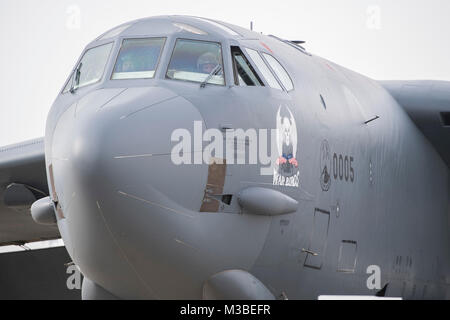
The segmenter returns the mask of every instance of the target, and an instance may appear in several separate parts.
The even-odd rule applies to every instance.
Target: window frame
[[[261,52],[259,50],[247,47],[244,47],[245,51],[250,50],[255,51],[260,58],[261,58],[262,62],[267,68],[269,72],[274,78],[276,82],[280,88],[274,88],[274,87],[270,85],[268,80],[260,69],[255,61],[250,56],[250,59],[256,67],[260,74],[259,73],[260,77],[268,84],[266,86],[270,88],[275,90],[286,91],[284,87],[274,73],[270,67],[267,62],[262,56]]]
[[[261,52],[261,55],[264,60],[269,68],[282,86],[285,91],[288,92],[295,90],[294,82],[293,82],[292,78],[286,69],[280,62],[277,58],[272,55],[268,53],[264,52]],[[272,57],[276,62],[280,65],[287,75],[292,85],[292,89],[288,90],[287,89],[276,72],[270,64],[268,60],[266,59],[265,55]]]
[[[231,45],[230,48],[230,53],[232,61],[233,76],[234,84],[235,86],[242,87],[253,87],[248,85],[244,86],[239,85],[239,81],[238,76],[239,76],[237,68],[237,63],[235,57],[235,49],[232,48],[238,48],[238,49],[243,56],[246,61],[250,66],[252,72],[253,72],[257,79],[259,83],[258,85],[254,85],[254,87],[262,87],[266,86],[262,78],[253,65],[250,59],[246,56],[244,52],[241,48],[240,46],[235,46]]]
[[[101,77],[97,80],[97,81],[80,86],[77,87],[76,90],[90,86],[98,83],[104,80],[108,64],[110,62],[112,54],[114,49],[115,42],[114,40],[112,41],[108,41],[104,43],[101,43],[91,47],[85,49],[72,70],[61,91],[60,94],[63,94],[70,93],[70,88],[66,90],[65,90],[67,86],[71,80],[78,67],[86,54],[88,52],[93,49],[106,45],[111,45],[111,47],[103,69]]]
[[[164,50],[167,42],[167,37],[132,37],[130,38],[126,37],[125,37],[117,39],[120,41],[120,45],[117,52],[114,63],[112,66],[112,69],[110,75],[109,80],[113,81],[130,80],[143,80],[154,79],[159,67],[163,53]],[[155,68],[154,73],[152,77],[133,78],[113,79],[113,76],[115,72],[115,68],[120,55],[121,50],[123,46],[124,41],[127,40],[141,40],[144,39],[164,39],[164,41],[162,45]]]
[[[171,64],[176,47],[179,40],[185,40],[195,42],[199,42],[214,43],[219,45],[220,47],[221,56],[222,70],[223,80],[223,84],[209,83],[210,82],[206,83],[209,85],[213,85],[222,87],[226,87],[227,85],[227,81],[225,69],[224,58],[224,49],[223,51],[224,46],[223,46],[222,42],[218,41],[206,40],[202,40],[191,38],[178,37],[174,39],[174,40],[170,58],[167,63],[167,67],[163,78],[165,80],[184,81],[182,82],[201,84],[201,82],[192,80],[182,79],[176,79],[168,77],[168,73],[170,65]]]

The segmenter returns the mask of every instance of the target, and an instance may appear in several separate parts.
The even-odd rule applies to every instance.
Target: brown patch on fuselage
[[[59,203],[57,204],[56,205],[56,211],[58,219],[58,220],[66,218],[65,217],[61,207]]]
[[[216,195],[220,195],[223,193],[223,189],[225,181],[226,169],[226,159],[212,158],[210,164],[208,168],[208,177],[203,199],[201,207],[199,212],[217,212],[219,209],[220,201],[211,196]]]
[[[54,179],[53,170],[53,166],[51,163],[49,166],[49,178],[51,186],[51,195],[53,202],[58,202],[58,197],[56,193]]]

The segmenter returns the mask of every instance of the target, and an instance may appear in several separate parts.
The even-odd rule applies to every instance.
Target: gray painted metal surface
[[[205,284],[216,274],[231,274],[229,270],[243,270],[258,281],[273,297],[316,299],[320,295],[374,295],[387,284],[386,295],[415,299],[449,298],[450,268],[449,245],[449,186],[448,167],[431,143],[416,126],[397,100],[381,84],[277,39],[224,23],[217,25],[193,17],[166,16],[137,20],[112,38],[101,37],[88,45],[85,50],[113,41],[113,47],[101,81],[58,96],[48,115],[45,140],[45,164],[50,195],[57,209],[57,224],[70,256],[88,279],[83,297],[104,298],[103,290],[122,299],[202,299]],[[202,132],[214,128],[224,132],[230,129],[276,129],[288,123],[289,134],[295,139],[289,156],[290,170],[261,175],[261,164],[204,163],[176,165],[173,161],[171,134],[182,127],[195,136],[195,120]],[[225,86],[207,84],[202,89],[199,83],[166,79],[165,74],[177,38],[219,42],[222,47]],[[273,55],[287,71],[295,87],[291,91],[272,89],[264,76],[264,86],[235,86],[231,45]],[[110,80],[123,38],[167,37],[153,80]],[[269,197],[281,193],[297,204],[294,213],[275,205],[279,215],[262,215],[246,212],[237,196],[250,188],[270,188]],[[375,264],[381,271],[381,288],[367,287],[368,271]],[[180,23],[206,31],[206,35],[180,29]],[[187,153],[193,159],[203,150],[193,143]],[[248,148],[252,138],[235,142],[234,148]],[[245,54],[260,77],[263,71]],[[277,145],[270,144],[268,151],[277,154]],[[255,208],[256,196],[250,196],[251,207]],[[450,93],[444,89],[443,94],[448,99]],[[235,297],[246,296],[243,290]],[[234,292],[238,285],[224,293]]]
[[[45,197],[38,200],[33,203],[30,209],[32,218],[36,223],[46,225],[56,225],[56,220],[55,209],[53,203],[49,197]]]
[[[279,191],[271,189],[259,187],[250,187],[242,190],[238,195],[238,200],[243,209],[243,213],[265,215],[279,215],[297,212],[298,202]]]
[[[450,114],[450,82],[442,81],[383,81],[381,83],[392,95],[405,110],[418,127],[433,145],[447,164],[450,167],[450,123],[443,118],[445,114]]]
[[[203,299],[210,300],[228,300],[232,299],[241,300],[273,300],[275,299],[273,295],[261,282],[248,272],[241,270],[228,270],[212,276],[205,284],[203,290]]]

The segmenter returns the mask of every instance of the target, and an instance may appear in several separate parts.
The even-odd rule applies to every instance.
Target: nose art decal
[[[290,186],[295,187],[299,187],[299,165],[297,159],[297,128],[294,116],[287,106],[280,106],[278,110],[276,118],[277,136],[278,157],[274,165],[273,185]]]

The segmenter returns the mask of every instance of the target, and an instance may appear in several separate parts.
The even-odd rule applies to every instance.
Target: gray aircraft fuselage
[[[50,111],[46,125],[45,149],[48,183],[53,200],[57,206],[57,223],[69,254],[87,280],[83,297],[103,297],[163,299],[197,299],[215,297],[238,297],[262,298],[266,288],[274,298],[315,299],[320,295],[374,295],[387,284],[385,295],[410,299],[448,298],[450,273],[449,240],[449,182],[447,165],[393,97],[377,82],[316,56],[307,54],[275,38],[226,24],[240,35],[232,36],[217,26],[191,17],[170,16],[137,20],[119,34],[91,42],[84,50],[111,42],[112,48],[101,80],[72,92],[60,93]],[[276,129],[279,108],[291,111],[290,124],[295,123],[296,146],[292,152],[298,163],[298,184],[284,185],[272,175],[260,175],[261,164],[174,164],[171,157],[175,143],[170,137],[175,129],[184,128],[194,135],[194,121],[200,121],[203,132],[208,129]],[[203,88],[196,82],[167,79],[165,75],[177,38],[219,42],[222,49],[225,86],[208,84]],[[230,46],[270,53],[285,67],[295,88],[289,91],[263,86],[237,86],[234,79]],[[123,38],[166,37],[154,78],[137,80],[112,80],[111,76]],[[247,212],[240,201],[243,190],[262,188],[271,196],[274,190],[286,196],[298,205],[293,212],[276,214]],[[255,295],[234,293],[253,276],[264,286]],[[374,265],[380,269],[381,287],[368,287]],[[196,34],[173,26],[174,22],[188,24],[208,34]],[[248,149],[250,139],[235,142],[234,147]],[[236,283],[232,290],[222,283]],[[192,146],[192,159],[199,150]]]

